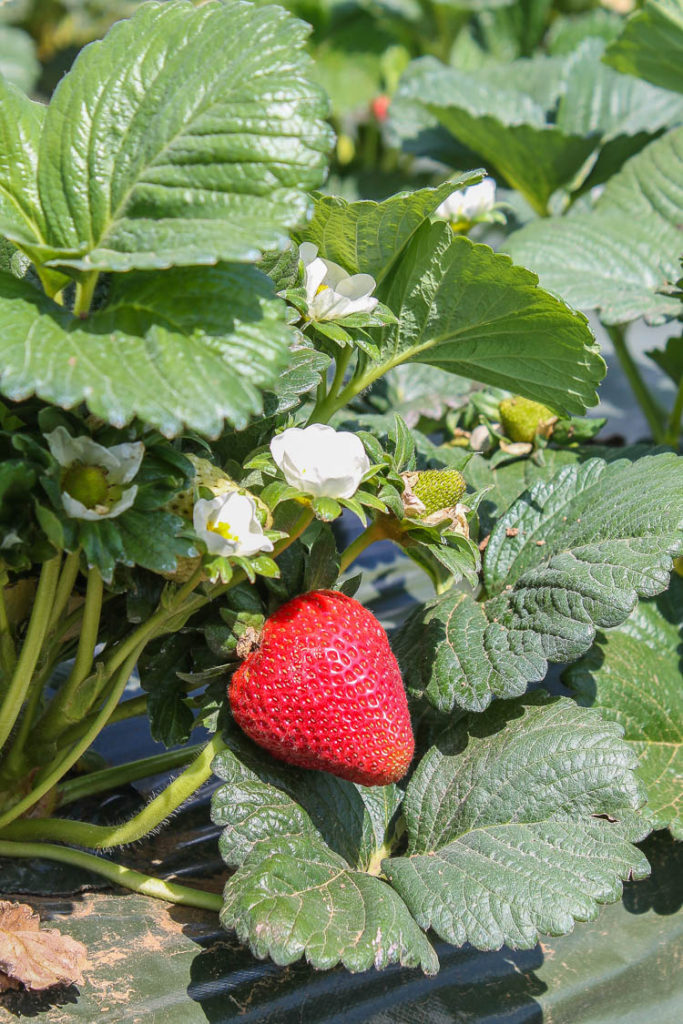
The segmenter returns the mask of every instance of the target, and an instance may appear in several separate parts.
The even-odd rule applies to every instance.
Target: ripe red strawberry
[[[371,109],[376,119],[380,122],[386,121],[389,111],[391,101],[389,96],[385,94],[380,94],[373,99],[371,103]]]
[[[406,773],[414,752],[414,742],[402,678],[385,632],[375,617],[357,601],[336,591],[323,590],[307,593],[290,600],[265,622],[259,648],[249,655],[231,679],[229,698],[234,718],[248,736],[279,759],[293,765],[320,770],[365,785],[386,785],[399,779]]]

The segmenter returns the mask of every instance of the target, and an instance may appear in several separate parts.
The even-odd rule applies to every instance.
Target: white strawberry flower
[[[471,222],[482,218],[491,212],[494,206],[496,186],[494,179],[486,177],[480,182],[465,189],[454,192],[436,208],[435,215],[452,223]]]
[[[258,518],[256,504],[251,496],[233,490],[226,494],[222,494],[210,500],[200,499],[195,502],[193,512],[193,524],[196,533],[204,542],[210,554],[223,557],[238,556],[249,557],[261,551],[273,552],[273,542],[265,536]]]
[[[133,505],[138,491],[137,485],[128,486],[138,472],[145,451],[143,442],[127,443],[106,447],[97,443],[87,436],[73,437],[61,426],[45,435],[50,451],[63,470],[60,482],[62,503],[68,517],[93,521],[119,516]]]
[[[313,424],[305,428],[289,428],[271,440],[270,446],[273,459],[284,475],[288,483],[299,490],[315,497],[349,498],[356,492],[363,476],[370,466],[369,459],[359,438],[351,432],[335,431],[332,427],[322,424]]]
[[[370,312],[377,306],[378,300],[371,295],[377,284],[370,274],[349,275],[341,266],[318,256],[318,247],[309,242],[299,245],[299,255],[303,263],[304,271],[304,285],[307,301],[309,318],[315,321],[340,319],[353,313]]]

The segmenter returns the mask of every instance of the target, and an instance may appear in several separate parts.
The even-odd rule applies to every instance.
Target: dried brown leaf
[[[0,991],[14,986],[14,982],[21,982],[27,989],[36,990],[45,989],[57,984],[83,984],[82,970],[87,964],[87,950],[83,944],[53,929],[40,930],[40,917],[27,905],[0,900]]]

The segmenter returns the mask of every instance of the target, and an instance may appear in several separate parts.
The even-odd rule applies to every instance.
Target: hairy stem
[[[51,844],[11,842],[0,840],[0,856],[11,858],[47,859],[69,864],[103,876],[113,883],[142,894],[164,900],[168,902],[219,912],[223,902],[220,895],[164,881],[136,871],[89,853]]]
[[[57,694],[44,717],[40,727],[41,737],[45,740],[50,740],[63,731],[64,725],[79,721],[84,714],[89,710],[92,698],[92,686],[83,687],[92,668],[95,649],[97,644],[103,597],[103,581],[98,569],[89,569],[82,624],[74,665],[68,678]]]
[[[93,720],[89,728],[80,739],[57,764],[48,768],[38,779],[32,791],[0,816],[0,829],[15,820],[36,804],[45,794],[57,784],[88,748],[109,719],[121,696],[145,643],[143,642],[131,651],[128,658],[120,667],[111,681],[111,687],[108,698]]]
[[[648,423],[655,443],[661,443],[665,442],[664,419],[664,412],[650,392],[643,379],[639,369],[627,345],[624,325],[612,325],[606,327],[622,369],[629,382],[632,391]]]
[[[226,747],[218,733],[202,750],[198,757],[156,797],[137,814],[126,822],[115,826],[103,826],[57,818],[30,819],[11,823],[1,832],[4,838],[19,840],[44,839],[76,844],[94,849],[103,849],[127,844],[139,840],[154,830],[203,785],[211,777],[211,765],[215,755]]]
[[[99,277],[99,271],[91,271],[86,273],[81,281],[77,282],[73,314],[83,318],[87,317],[91,307],[94,293]]]
[[[205,744],[195,744],[180,749],[167,751],[120,765],[116,765],[65,780],[58,788],[57,805],[62,807],[81,799],[114,789],[123,785],[183,766],[192,761],[204,748]]]
[[[328,394],[318,395],[318,400],[308,420],[308,425],[315,423],[326,423],[336,410],[335,401],[343,386],[345,375],[353,350],[350,345],[341,350],[335,362],[335,372]]]
[[[19,715],[41,653],[60,571],[61,558],[56,556],[43,564],[28,629],[16,667],[0,710],[0,748],[1,750],[13,728]]]
[[[365,549],[373,543],[384,538],[385,534],[381,524],[373,522],[368,525],[348,547],[342,552],[340,560],[340,572],[344,571]]]
[[[51,635],[57,631],[58,626],[62,626],[62,619],[75,585],[80,566],[80,549],[66,555],[56,590],[48,627],[48,634]]]

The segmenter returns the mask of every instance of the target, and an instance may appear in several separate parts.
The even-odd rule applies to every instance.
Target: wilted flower
[[[272,439],[270,446],[273,457],[288,483],[299,490],[316,497],[349,498],[356,492],[363,476],[370,466],[368,457],[359,438],[353,433],[342,431],[338,432],[328,425],[313,424],[305,428],[289,428]]]
[[[332,320],[342,318],[358,312],[371,312],[379,302],[371,295],[376,285],[373,276],[366,274],[349,275],[339,264],[318,257],[318,247],[309,242],[299,245],[299,254],[304,266],[304,283],[308,308],[308,315],[311,320]]]
[[[273,551],[273,543],[265,536],[258,518],[256,504],[251,496],[234,491],[222,494],[210,500],[200,499],[194,504],[193,521],[195,532],[204,542],[210,554],[223,557],[236,556],[249,557],[261,551]]]
[[[140,442],[119,444],[108,448],[97,443],[87,436],[72,437],[64,427],[60,426],[45,436],[51,452],[63,470],[60,483],[62,505],[69,517],[94,521],[118,516],[132,506],[138,490],[137,485],[127,486],[137,474],[144,454],[144,444]]]
[[[492,210],[495,203],[495,181],[490,178],[484,178],[481,182],[453,193],[437,207],[435,212],[436,216],[454,223],[472,222],[482,218]]]

